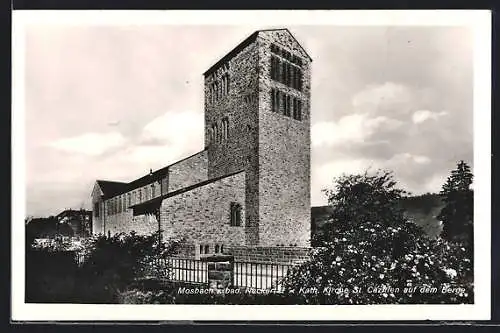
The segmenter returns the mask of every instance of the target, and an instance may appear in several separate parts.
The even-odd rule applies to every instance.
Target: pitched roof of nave
[[[168,165],[155,171],[151,171],[146,175],[136,179],[130,182],[122,182],[103,180],[97,180],[97,183],[101,189],[103,193],[105,199],[113,197],[127,192],[132,190],[146,185],[159,180],[167,174],[170,167],[205,151],[203,150],[198,152]]]

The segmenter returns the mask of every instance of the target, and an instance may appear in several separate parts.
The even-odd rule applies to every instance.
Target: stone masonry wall
[[[260,106],[259,119],[259,187],[260,198],[259,207],[260,211],[259,232],[260,246],[297,246],[308,247],[310,240],[310,62],[304,55],[302,49],[285,30],[266,32],[259,36],[259,68],[260,74],[259,88],[260,92],[259,99]],[[271,79],[271,43],[276,43],[296,55],[301,56],[303,64],[303,87],[301,92],[286,86]],[[279,89],[302,100],[302,121],[272,111],[271,98],[271,88]]]
[[[109,230],[111,235],[118,233],[129,233],[133,231],[140,235],[144,235],[151,234],[158,231],[159,227],[158,221],[155,216],[151,214],[134,216],[131,209],[127,209],[127,211],[107,216],[106,215],[105,230],[105,234],[107,235]]]
[[[102,198],[101,200],[102,194],[100,187],[96,184],[95,184],[91,195],[92,199],[92,207],[91,205],[92,211],[92,234],[103,234],[104,232],[103,218],[104,214],[104,206]],[[96,216],[97,212],[95,210],[95,205],[98,204],[99,208],[98,212],[99,216]]]
[[[261,246],[253,247],[231,246],[227,246],[225,249],[225,254],[233,255],[235,261],[268,263],[281,263],[286,264],[293,263],[295,264],[309,260],[310,248],[294,247],[265,247]]]
[[[246,171],[245,207],[247,207],[245,224],[246,244],[258,244],[258,238],[258,170],[258,107],[257,98],[258,94],[257,51],[255,42],[244,48],[222,67],[228,68],[227,72],[220,75],[229,74],[229,92],[218,100],[213,102],[210,101],[210,83],[214,80],[219,80],[220,76],[217,72],[205,77],[205,145],[208,151],[208,174],[210,179],[242,170]],[[220,142],[210,141],[210,133],[212,126],[216,124],[220,127],[224,116],[229,120],[229,125],[227,139]]]
[[[164,199],[161,206],[161,227],[164,232],[164,239],[182,237],[186,238],[187,243],[194,244],[196,249],[201,244],[214,243],[223,244],[225,248],[226,244],[244,245],[245,241],[244,226],[230,226],[230,202],[236,202],[242,204],[242,220],[244,221],[246,212],[245,207],[245,173],[241,172],[179,194]]]
[[[208,156],[207,151],[204,150],[190,157],[171,165],[168,170],[168,192],[172,192],[195,184],[204,181],[208,179]]]

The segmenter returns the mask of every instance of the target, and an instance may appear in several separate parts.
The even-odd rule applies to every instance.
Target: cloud
[[[384,116],[404,115],[408,113],[414,99],[413,92],[409,87],[400,83],[390,82],[386,82],[382,84],[372,84],[367,86],[362,90],[354,94],[351,99],[352,105],[356,111],[370,114],[384,114]]]
[[[204,124],[203,114],[201,112],[185,111],[178,112],[170,111],[154,119],[145,125],[140,140],[140,144],[147,145],[153,142],[155,146],[162,143],[172,146],[185,147],[188,149],[194,146],[202,146],[203,142]]]
[[[449,113],[445,111],[437,112],[432,112],[428,110],[419,110],[415,112],[414,112],[412,116],[412,122],[416,124],[424,122],[427,120],[431,119],[436,120],[443,116],[447,115]]]
[[[439,191],[441,184],[442,176],[433,179],[432,168],[432,160],[427,156],[409,153],[394,154],[391,158],[386,159],[380,158],[355,158],[351,157],[337,158],[314,167],[311,178],[312,191],[311,195],[312,205],[314,206],[326,204],[326,198],[320,189],[326,188],[332,188],[334,179],[345,174],[360,174],[366,171],[371,172],[378,170],[384,170],[393,171],[399,187],[417,193],[429,191],[434,192]],[[418,176],[416,180],[414,178],[415,174]]]
[[[120,132],[98,133],[91,133],[85,133],[78,136],[60,139],[49,143],[49,146],[60,151],[76,154],[81,154],[89,156],[96,156],[101,155],[111,150],[124,146],[127,141]]]
[[[427,164],[431,161],[429,157],[420,155],[416,155],[409,153],[403,153],[401,154],[397,154],[387,161],[387,165],[400,166],[404,164],[411,164],[415,163],[420,164]]]
[[[378,131],[393,131],[399,128],[404,123],[400,121],[383,116],[378,116],[370,119],[368,114],[353,114],[342,117],[336,122],[320,122],[313,125],[311,130],[312,136],[312,146],[333,146],[341,144],[359,143],[365,141],[372,135]]]

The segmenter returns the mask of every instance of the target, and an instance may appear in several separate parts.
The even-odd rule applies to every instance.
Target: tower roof
[[[268,29],[258,30],[251,34],[251,35],[241,42],[234,48],[222,58],[213,65],[206,71],[203,74],[205,77],[213,72],[222,64],[226,62],[232,58],[244,48],[252,43],[256,40],[260,33],[264,32],[275,31],[286,31],[295,41],[300,47],[309,60],[309,62],[313,60],[305,50],[295,38],[291,32],[286,28],[280,28],[276,29]]]

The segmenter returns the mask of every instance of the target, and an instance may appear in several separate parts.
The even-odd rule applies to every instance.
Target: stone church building
[[[242,256],[248,255],[254,259],[258,255],[281,250],[281,257],[291,253],[290,249],[304,249],[310,246],[311,211],[310,200],[310,106],[311,58],[287,29],[257,30],[204,72],[204,150],[128,183],[97,180],[92,191],[93,233],[106,235],[124,232],[150,233],[161,230],[165,239],[172,237],[185,237],[189,246],[188,255],[197,257],[213,253],[231,253]]]

